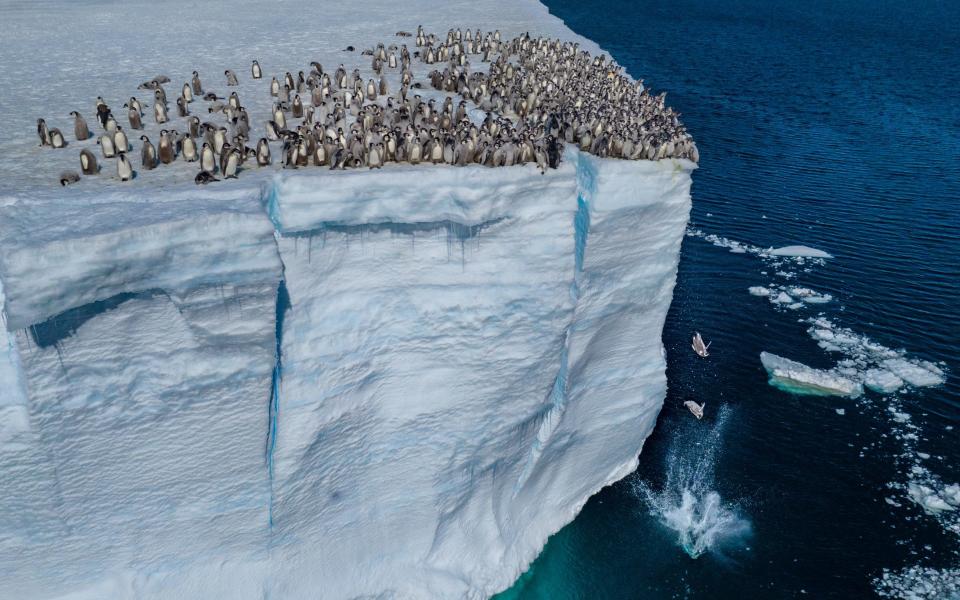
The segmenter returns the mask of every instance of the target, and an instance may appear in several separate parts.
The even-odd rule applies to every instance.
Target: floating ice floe
[[[841,327],[823,316],[806,320],[810,325],[808,333],[824,351],[842,353],[846,358],[838,364],[848,370],[847,375],[859,379],[868,388],[879,393],[891,393],[906,385],[925,387],[940,385],[945,381],[945,373],[941,367],[931,362],[910,357],[904,350],[893,350],[847,328]]]
[[[767,352],[761,352],[761,361],[770,376],[770,384],[786,391],[802,394],[819,395],[834,395],[852,397],[856,397],[862,394],[863,388],[861,383],[852,379],[845,377],[833,370],[824,370],[816,369],[795,361]]]
[[[792,245],[768,250],[767,253],[772,256],[792,257],[815,258],[828,259],[834,256],[824,251],[806,246],[802,245]]]
[[[926,485],[915,483],[909,483],[907,488],[908,492],[908,497],[920,506],[929,514],[937,514],[946,511],[955,511],[960,505],[960,485],[955,484],[938,491]]]
[[[896,598],[904,600],[955,600],[960,597],[960,569],[939,569],[914,566],[896,572],[884,570],[882,576],[874,581],[875,590],[880,597],[887,598]]]

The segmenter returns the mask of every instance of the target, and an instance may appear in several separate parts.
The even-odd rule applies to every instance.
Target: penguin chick
[[[80,175],[73,171],[69,171],[61,173],[59,181],[62,186],[65,186],[70,184],[75,183],[80,181]]]
[[[74,125],[75,136],[78,141],[84,141],[90,137],[89,129],[86,122],[78,111],[73,111],[69,114],[75,118]]]
[[[206,170],[200,172],[196,175],[194,180],[195,184],[200,185],[205,185],[211,182],[215,182],[219,181],[213,174]]]
[[[84,175],[95,175],[98,171],[98,167],[95,155],[89,149],[82,149],[80,152],[80,156],[81,170]]]

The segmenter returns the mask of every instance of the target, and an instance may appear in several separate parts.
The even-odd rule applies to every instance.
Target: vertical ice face
[[[631,471],[665,396],[661,331],[671,297],[689,202],[691,163],[600,160],[570,149],[560,169],[397,168],[387,171],[280,176],[259,186],[236,186],[145,201],[119,196],[99,197],[97,211],[68,203],[16,203],[0,208],[0,277],[7,321],[0,356],[0,579],[0,597],[16,597],[205,598],[481,597],[505,588],[529,564],[549,536],[573,518],[588,496]]]
[[[547,537],[569,521],[593,492],[630,472],[661,406],[666,384],[660,334],[672,293],[680,244],[689,211],[690,164],[602,161],[571,150],[561,169],[542,175],[531,169],[506,170],[493,179],[485,169],[435,170],[425,182],[416,171],[399,171],[390,178],[340,178],[318,190],[309,179],[290,178],[279,184],[269,212],[282,231],[279,243],[290,299],[282,337],[283,368],[277,413],[273,510],[281,596],[301,598],[320,585],[332,598],[387,594],[456,597],[502,590],[536,554]],[[310,539],[336,540],[317,546]]]
[[[275,350],[274,317],[277,285],[282,273],[271,226],[255,192],[245,198],[202,198],[204,210],[185,210],[196,198],[139,203],[130,197],[100,213],[116,220],[109,224],[66,218],[70,207],[44,203],[7,209],[1,266],[10,332],[4,331],[5,350],[0,365],[4,386],[0,410],[8,417],[0,445],[0,597],[49,597],[116,578],[105,597],[122,597],[135,588],[141,594],[151,586],[147,574],[186,570],[201,557],[224,556],[252,558],[267,553],[269,486],[265,468],[267,409]],[[34,235],[25,226],[44,216],[52,222]],[[48,234],[62,222],[71,224],[69,236]]]

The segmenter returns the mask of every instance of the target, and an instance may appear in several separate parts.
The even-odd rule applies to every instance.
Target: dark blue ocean
[[[655,431],[644,447],[637,472],[593,497],[576,520],[551,538],[540,557],[504,597],[525,599],[766,598],[871,598],[883,593],[895,597],[952,598],[960,584],[960,517],[947,500],[960,478],[960,5],[956,1],[858,0],[823,1],[710,0],[545,0],[550,9],[577,32],[600,43],[621,64],[681,112],[701,151],[700,168],[694,175],[691,233],[684,241],[677,286],[664,333],[668,354],[669,391]],[[939,368],[946,382],[851,398],[794,394],[770,385],[759,357],[766,350],[812,367],[862,373],[881,356]],[[752,287],[791,291],[796,286],[832,296],[828,303],[775,304],[748,291]],[[773,259],[755,251],[794,244],[822,249],[835,257],[824,261]],[[826,327],[849,342],[840,352],[821,348],[810,331]],[[713,342],[709,359],[698,359],[688,345],[694,329]],[[681,404],[691,399],[706,403],[706,417],[698,423]]]

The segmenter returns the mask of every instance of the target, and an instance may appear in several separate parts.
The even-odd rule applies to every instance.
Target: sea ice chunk
[[[792,245],[769,250],[768,253],[773,256],[794,257],[799,257],[822,258],[822,259],[833,258],[833,256],[824,251],[806,246],[800,245]]]
[[[862,394],[862,385],[858,382],[831,371],[815,369],[801,363],[767,352],[761,352],[761,362],[770,375],[770,384],[793,393],[820,395],[836,395],[852,397],[856,397]]]

